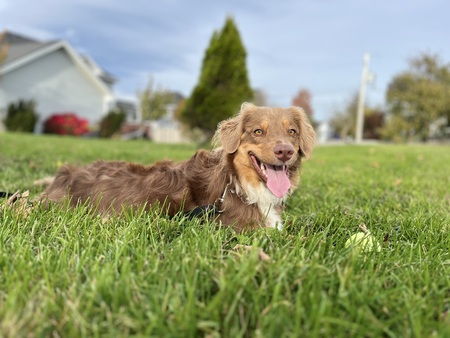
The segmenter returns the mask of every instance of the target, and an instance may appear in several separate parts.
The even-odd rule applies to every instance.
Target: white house
[[[42,42],[7,31],[3,33],[2,44],[6,44],[7,55],[0,67],[0,120],[4,119],[8,104],[23,99],[27,100],[34,99],[36,103],[36,109],[39,114],[39,121],[34,131],[40,132],[44,120],[54,113],[72,112],[94,124],[98,123],[107,112],[117,104],[112,89],[115,79],[95,64],[90,58],[80,55],[70,44],[63,40]]]
[[[332,129],[328,121],[324,121],[319,124],[316,130],[316,138],[318,143],[321,144],[326,143],[331,140],[332,136]]]

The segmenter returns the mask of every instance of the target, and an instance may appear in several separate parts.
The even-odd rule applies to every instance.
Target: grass
[[[216,225],[178,217],[169,220],[155,210],[147,214],[139,212],[105,222],[82,207],[76,209],[54,208],[47,210],[33,209],[26,218],[7,207],[0,219],[0,337],[199,337],[450,337],[450,203],[449,146],[318,146],[311,160],[305,162],[300,189],[289,200],[285,217],[286,228],[282,231],[264,229],[239,235],[228,229],[218,229]],[[195,147],[160,145],[142,141],[128,142],[7,134],[0,134],[0,191],[30,190],[35,197],[42,189],[33,186],[34,180],[53,173],[62,162],[86,163],[96,159],[119,159],[147,163],[163,158],[184,159],[192,155]],[[381,252],[358,253],[345,245],[347,239],[359,230],[361,222],[366,225],[381,245]],[[233,251],[235,244],[252,245],[254,249],[248,254]],[[259,261],[257,248],[261,248],[271,257],[270,261]]]

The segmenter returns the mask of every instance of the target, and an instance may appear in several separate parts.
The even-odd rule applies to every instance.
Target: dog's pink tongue
[[[270,191],[277,197],[282,198],[286,194],[289,189],[291,185],[288,175],[285,169],[280,166],[276,166],[266,165],[267,182],[267,186]]]

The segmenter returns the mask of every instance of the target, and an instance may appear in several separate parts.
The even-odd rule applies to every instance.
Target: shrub
[[[69,112],[54,114],[47,119],[44,124],[43,132],[49,134],[68,135],[72,135],[77,136],[85,134],[89,131],[88,126],[88,121],[85,119],[79,117],[75,114]]]
[[[19,100],[18,102],[9,104],[7,110],[7,115],[5,120],[5,124],[8,130],[12,131],[27,132],[33,132],[36,123],[38,119],[38,115],[35,110],[36,104],[34,100]]]
[[[100,125],[99,136],[105,138],[109,138],[119,131],[122,124],[125,120],[126,116],[123,110],[119,109],[115,111],[110,111],[107,115],[102,118]]]

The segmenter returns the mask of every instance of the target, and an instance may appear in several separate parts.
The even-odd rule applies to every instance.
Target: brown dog
[[[304,112],[298,107],[282,108],[259,107],[245,102],[236,116],[220,123],[214,138],[218,147],[212,151],[199,150],[190,160],[178,163],[162,161],[148,167],[133,163],[97,161],[85,167],[77,167],[65,166],[61,168],[52,184],[46,189],[41,198],[45,202],[49,200],[57,202],[69,198],[71,204],[88,203],[102,214],[122,212],[124,207],[149,207],[158,201],[169,215],[174,215],[178,212],[194,210],[199,207],[212,206],[218,211],[217,218],[222,224],[233,227],[239,231],[260,226],[281,228],[281,209],[287,197],[297,186],[301,159],[309,157],[314,145],[315,133]]]

